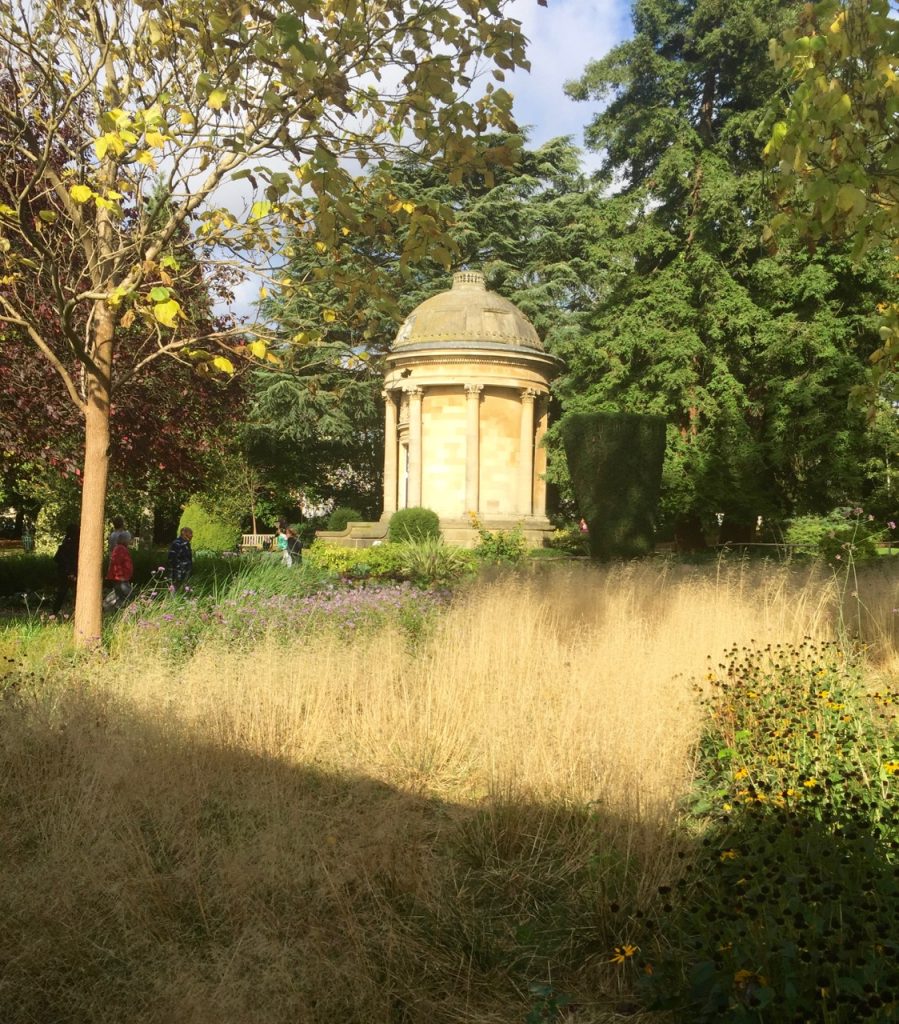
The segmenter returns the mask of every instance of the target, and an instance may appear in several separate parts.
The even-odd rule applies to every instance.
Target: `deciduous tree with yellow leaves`
[[[258,265],[278,250],[281,234],[308,236],[325,245],[342,229],[385,234],[398,217],[410,223],[407,234],[421,251],[443,232],[435,210],[398,204],[386,173],[357,177],[353,168],[383,161],[408,147],[433,160],[476,164],[483,159],[476,137],[491,128],[512,128],[509,95],[491,83],[472,91],[473,77],[488,71],[500,81],[505,70],[526,64],[520,24],[505,15],[508,0],[262,0],[246,3],[217,0],[37,0],[0,0],[0,168],[0,332],[18,332],[51,366],[84,419],[85,433],[79,581],[74,632],[79,644],[94,644],[100,636],[104,513],[110,441],[109,415],[117,381],[117,345],[123,331],[140,332],[129,373],[140,373],[161,357],[175,355],[211,372],[230,372],[234,355],[268,358],[263,332],[196,331],[183,299],[181,275],[198,239],[207,260],[233,256]],[[222,202],[223,186],[241,178],[253,189],[244,215]],[[48,331],[47,302],[56,326]]]
[[[765,232],[769,239],[784,227],[797,228],[813,242],[823,237],[853,238],[855,258],[888,243],[899,261],[899,24],[897,0],[828,0],[805,4],[796,27],[770,43],[775,65],[793,71],[787,106],[772,105],[770,135],[764,154],[779,176],[781,209]],[[857,389],[858,396],[867,396],[871,410],[885,390],[895,398],[895,371],[899,355],[899,304],[886,300],[880,304],[882,345],[872,353],[871,387]]]

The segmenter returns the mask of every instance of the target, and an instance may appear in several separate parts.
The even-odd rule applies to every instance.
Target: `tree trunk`
[[[77,646],[90,647],[100,644],[102,630],[102,586],[105,552],[105,504],[107,489],[110,432],[109,428],[111,375],[114,322],[111,312],[104,303],[98,303],[95,311],[94,362],[100,374],[86,373],[85,445],[78,568],[74,622],[74,639]]]

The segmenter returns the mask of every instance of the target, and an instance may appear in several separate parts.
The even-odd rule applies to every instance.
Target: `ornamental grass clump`
[[[703,703],[707,723],[699,747],[698,778],[691,810],[698,836],[688,881],[681,879],[677,908],[662,924],[666,944],[647,979],[657,1007],[681,1012],[681,1019],[699,1022],[771,1022],[819,1020],[832,1024],[899,1020],[899,738],[896,727],[897,692],[866,691],[856,663],[837,643],[805,642],[735,648],[708,672]]]

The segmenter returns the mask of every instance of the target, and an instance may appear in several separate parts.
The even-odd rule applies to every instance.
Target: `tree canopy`
[[[872,249],[887,243],[899,258],[899,134],[895,128],[899,108],[899,22],[894,18],[899,6],[894,0],[830,0],[804,6],[798,21],[770,43],[775,66],[787,72],[785,110],[778,100],[772,105],[770,135],[765,151],[778,176],[782,209],[772,220],[766,234],[798,229],[813,245],[824,237],[849,238],[855,259],[861,259]],[[881,344],[871,353],[873,390],[859,386],[858,391],[874,399],[894,372],[899,353],[899,306],[887,295],[879,305]],[[890,381],[892,397],[897,397],[894,377]]]
[[[185,298],[186,275],[192,273],[196,237],[203,267],[232,254],[264,264],[279,249],[281,232],[315,234],[326,241],[345,229],[372,235],[388,232],[397,217],[409,221],[408,258],[443,231],[433,212],[398,202],[386,172],[357,176],[353,167],[381,161],[408,147],[458,168],[486,159],[475,138],[495,124],[511,128],[508,94],[490,83],[477,95],[470,90],[473,75],[492,69],[495,78],[525,61],[520,25],[504,15],[507,0],[386,0],[374,6],[361,0],[316,0],[288,5],[275,1],[234,6],[214,0],[114,0],[68,5],[51,2],[22,5],[0,0],[0,51],[5,75],[0,92],[0,160],[8,186],[0,197],[0,323],[16,328],[51,366],[85,424],[80,574],[75,617],[76,639],[91,644],[100,634],[104,511],[110,442],[110,409],[118,382],[173,353],[210,371],[231,372],[234,355],[269,358],[264,341],[194,321]],[[234,179],[248,183],[253,193],[243,214],[221,203],[221,188]],[[116,364],[121,330],[141,332],[129,368]],[[55,330],[48,332],[42,303],[49,303]]]
[[[599,176],[610,194],[600,206],[591,250],[599,301],[559,350],[569,368],[558,389],[569,410],[605,409],[664,414],[669,423],[663,502],[665,516],[683,532],[724,512],[726,525],[748,530],[758,514],[779,517],[797,510],[816,510],[861,492],[867,448],[860,418],[846,409],[848,391],[862,378],[864,351],[877,331],[870,310],[884,296],[885,255],[878,251],[858,265],[839,244],[812,250],[786,241],[777,252],[768,252],[759,239],[773,209],[758,133],[770,96],[783,86],[786,77],[768,59],[768,40],[793,22],[799,5],[772,0],[636,0],[633,37],[590,66],[567,90],[576,98],[609,101],[587,128],[588,144],[605,155]]]

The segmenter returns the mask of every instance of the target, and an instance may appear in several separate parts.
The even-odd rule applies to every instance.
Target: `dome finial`
[[[454,274],[452,286],[453,290],[468,288],[473,289],[486,290],[485,279],[483,273],[476,271],[462,271]]]

